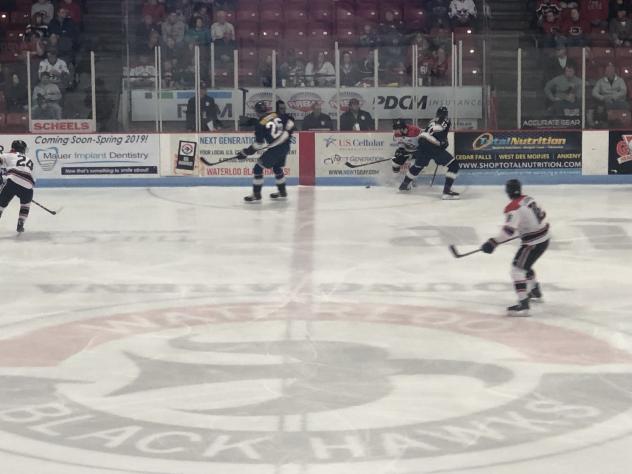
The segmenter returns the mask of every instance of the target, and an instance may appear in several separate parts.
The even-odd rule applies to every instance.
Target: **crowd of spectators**
[[[22,23],[24,30],[19,36],[18,50],[22,52],[31,51],[32,117],[36,119],[59,119],[64,117],[63,108],[65,93],[77,87],[77,78],[75,71],[80,45],[80,32],[82,28],[82,17],[85,4],[80,0],[34,0],[30,10],[30,19],[26,10],[24,17],[29,20]],[[0,87],[5,99],[4,107],[8,113],[23,113],[27,111],[28,98],[26,70],[23,62],[13,62],[0,66]],[[3,34],[0,30],[0,42]],[[17,7],[13,4],[6,7]],[[20,28],[20,23],[14,26]]]
[[[145,60],[148,56],[152,64],[155,46],[160,46],[162,53],[162,88],[193,88],[194,54],[195,45],[199,47],[201,80],[211,83],[211,44],[214,50],[215,79],[221,82],[223,73],[228,82],[222,86],[232,85],[233,50],[244,45],[242,40],[250,38],[253,46],[260,47],[254,70],[240,79],[250,80],[249,86],[271,86],[273,78],[271,49],[277,49],[276,68],[277,87],[330,87],[335,85],[336,70],[333,54],[333,41],[326,47],[321,44],[308,46],[307,51],[284,38],[283,31],[297,26],[287,19],[279,25],[268,25],[265,19],[249,23],[239,11],[252,2],[209,0],[144,0],[137,11],[138,23],[133,29],[134,43],[132,49],[135,54],[130,72],[131,84],[136,87],[152,87],[155,83],[155,72]],[[342,51],[340,65],[341,87],[370,85],[374,81],[374,58],[371,50],[377,48],[380,52],[380,81],[382,85],[410,85],[411,69],[410,44],[421,43],[418,73],[421,85],[443,85],[450,82],[449,72],[451,31],[459,28],[470,33],[475,32],[486,9],[476,7],[487,2],[478,0],[409,0],[404,7],[420,12],[420,23],[403,22],[403,10],[387,9],[374,18],[358,15],[354,15],[353,38],[339,38]],[[267,43],[265,49],[255,33],[249,38],[249,28],[262,29],[267,26],[276,26],[278,30],[272,29],[277,43]],[[336,21],[333,14],[338,3],[331,1],[332,18],[318,21],[327,24],[331,34],[336,35]],[[357,8],[362,9],[362,2],[357,2]]]

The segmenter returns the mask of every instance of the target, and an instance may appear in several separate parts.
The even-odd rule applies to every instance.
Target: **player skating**
[[[248,203],[261,202],[261,192],[264,180],[264,169],[272,169],[275,175],[278,192],[271,193],[270,198],[275,199],[283,199],[287,197],[286,180],[283,170],[287,156],[290,150],[290,139],[294,126],[294,122],[287,114],[279,115],[275,112],[269,112],[264,101],[260,101],[255,104],[255,111],[259,119],[255,127],[255,142],[250,146],[239,153],[238,158],[243,159],[258,152],[264,151],[253,168],[253,193],[243,199]]]
[[[417,176],[429,163],[432,158],[437,165],[447,166],[442,199],[447,200],[460,199],[460,194],[452,190],[452,186],[456,178],[459,168],[457,160],[446,150],[448,146],[448,134],[451,124],[446,106],[442,106],[437,110],[436,117],[429,123],[424,131],[415,125],[406,124],[404,120],[399,120],[394,123],[394,137],[399,146],[393,159],[393,171],[397,173],[409,157],[415,159],[414,163],[408,170],[404,179],[399,188],[402,192],[410,190]]]
[[[542,296],[541,291],[532,267],[547,249],[550,237],[549,230],[549,225],[546,221],[546,213],[541,209],[533,198],[522,194],[521,183],[516,179],[510,179],[505,186],[505,190],[511,201],[504,209],[505,217],[505,223],[498,236],[487,240],[481,247],[482,251],[489,254],[493,252],[498,244],[519,236],[522,243],[513,260],[511,272],[515,290],[518,296],[519,303],[507,308],[509,315],[518,316],[527,316],[529,308],[529,299],[539,300]]]
[[[34,165],[32,160],[25,155],[27,148],[26,142],[19,140],[14,140],[11,145],[11,149],[9,153],[4,153],[0,154],[0,166],[6,169],[6,182],[0,192],[0,218],[5,209],[13,198],[17,196],[20,200],[20,208],[17,228],[17,232],[24,232],[24,224],[29,214],[30,206],[33,196],[33,189],[35,182],[32,173]]]

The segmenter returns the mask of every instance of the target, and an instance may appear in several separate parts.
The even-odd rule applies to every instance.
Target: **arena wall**
[[[37,166],[38,186],[180,186],[203,185],[249,185],[254,157],[243,161],[234,160],[210,167],[202,163],[201,158],[212,163],[231,157],[254,140],[251,132],[235,133],[189,134],[125,134],[5,135],[1,142],[6,148],[10,140],[18,138],[26,141]],[[457,157],[461,167],[458,183],[467,184],[500,184],[510,177],[519,177],[527,183],[537,184],[584,183],[632,183],[632,131],[521,131],[468,131],[451,133],[449,151]],[[290,184],[319,185],[393,185],[399,178],[391,173],[389,160],[374,165],[369,163],[393,156],[395,148],[389,132],[299,132],[294,134],[292,151],[287,161],[286,171]],[[435,169],[432,161],[420,179],[429,179]],[[444,173],[441,166],[437,174]]]

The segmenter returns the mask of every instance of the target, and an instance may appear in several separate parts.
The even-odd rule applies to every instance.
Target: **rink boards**
[[[254,141],[252,132],[175,134],[126,134],[4,135],[0,143],[7,150],[12,139],[25,140],[36,165],[35,171],[40,186],[82,186],[241,185],[250,183],[255,157],[244,160],[227,160]],[[602,131],[520,130],[516,131],[462,131],[450,133],[448,150],[455,156],[460,166],[459,182],[469,184],[496,184],[517,176],[528,182],[542,184],[575,183],[632,183],[632,131]],[[390,162],[372,163],[393,156],[396,147],[389,132],[298,132],[293,135],[291,150],[284,169],[290,184],[363,185],[391,185],[402,177],[392,174]],[[422,173],[431,176],[436,167],[432,162]],[[213,165],[208,166],[202,162],[202,158]],[[437,174],[443,174],[444,168],[440,167]]]

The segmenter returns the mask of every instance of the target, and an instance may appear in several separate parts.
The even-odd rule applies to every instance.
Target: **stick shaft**
[[[430,183],[430,187],[432,187],[434,183],[438,169],[439,165],[437,163],[436,166]]]
[[[480,248],[464,253],[459,253],[455,245],[449,245],[449,248],[451,252],[455,258],[460,258],[474,254],[482,251],[482,249]],[[521,237],[519,235],[499,243],[496,245],[501,245],[506,243],[517,239]]]
[[[233,160],[238,159],[238,156],[233,156],[235,157],[232,157],[220,160],[217,162],[213,163],[209,162],[203,157],[200,158],[202,162],[206,165],[210,167],[213,166],[229,161]]]
[[[35,200],[30,201],[32,202],[41,208],[53,215],[57,214],[56,213],[56,211],[53,211],[44,206]]]
[[[345,165],[350,168],[357,168],[371,165],[391,160],[391,158],[386,158],[384,159],[383,159],[367,163],[359,164],[360,165],[355,165],[349,162],[350,161],[345,162]]]

